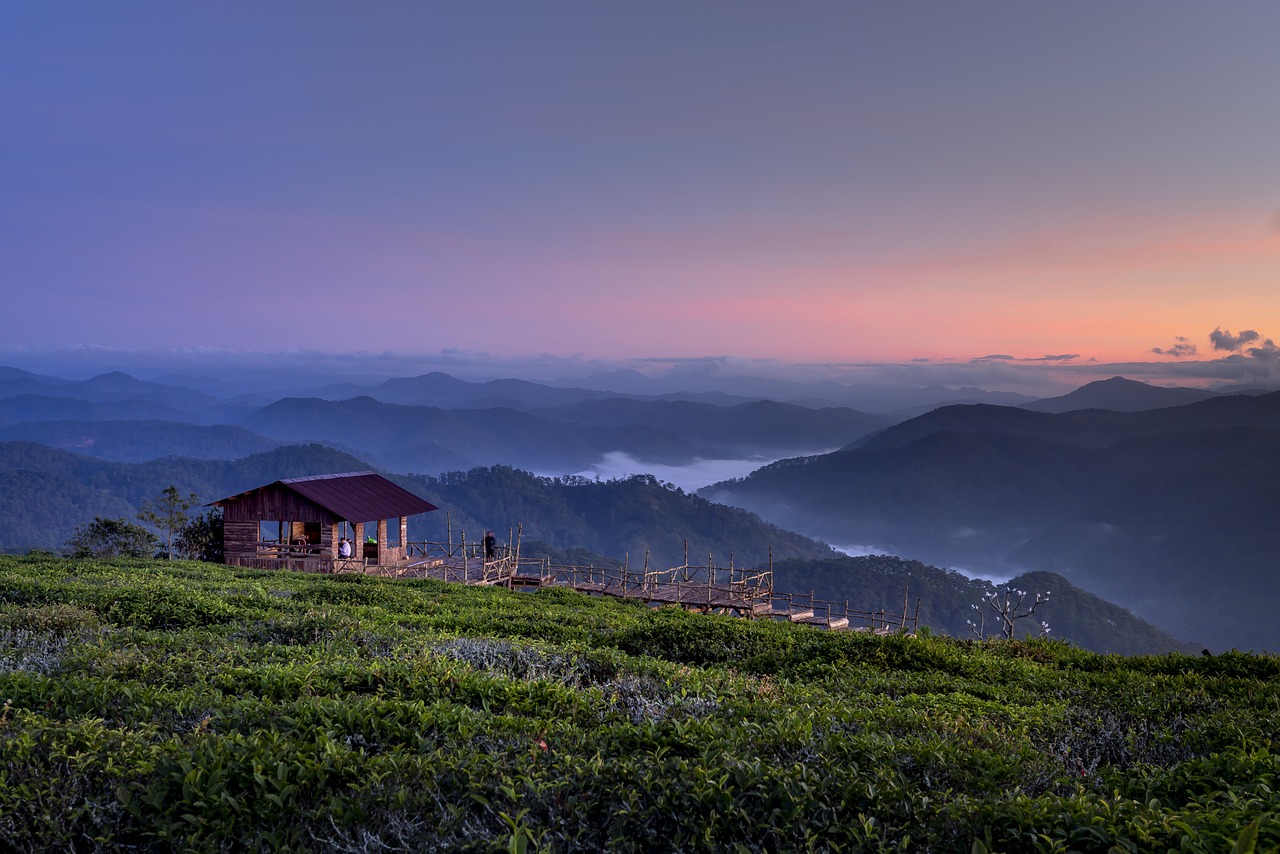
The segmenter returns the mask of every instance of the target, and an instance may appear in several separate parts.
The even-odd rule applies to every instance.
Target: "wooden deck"
[[[383,564],[353,559],[331,559],[312,554],[285,555],[273,554],[240,565],[329,573],[354,572],[400,579],[431,579],[477,586],[504,586],[512,589],[535,590],[545,587],[565,587],[590,595],[637,599],[653,607],[671,606],[707,613],[731,614],[749,619],[773,619],[838,631],[847,630],[884,634],[918,627],[919,602],[913,615],[909,613],[909,598],[905,596],[901,614],[850,609],[849,604],[816,599],[814,595],[774,591],[772,568],[750,569],[735,566],[685,565],[657,570],[646,566],[634,571],[625,563],[619,567],[553,564],[547,559],[520,558],[517,546],[500,545],[491,556],[475,543],[406,543],[403,559]]]

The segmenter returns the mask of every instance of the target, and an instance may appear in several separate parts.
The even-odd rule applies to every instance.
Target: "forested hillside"
[[[169,458],[134,464],[109,462],[32,443],[0,442],[0,477],[12,487],[0,493],[0,551],[23,552],[33,548],[58,550],[74,529],[98,516],[122,516],[131,518],[142,502],[153,498],[170,485],[177,486],[183,494],[194,492],[201,501],[210,501],[286,477],[369,469],[364,462],[321,445],[289,446],[235,460],[202,460],[187,458]]]
[[[706,497],[755,511],[771,522],[835,543],[859,543],[925,561],[1011,575],[1030,568],[1060,573],[1076,584],[1124,606],[1176,636],[1215,648],[1280,649],[1280,624],[1260,616],[1242,618],[1241,602],[1252,615],[1266,615],[1280,610],[1280,579],[1268,569],[1280,551],[1280,529],[1272,518],[1280,502],[1280,394],[1220,397],[1180,407],[1129,413],[1089,411],[1054,414],[991,406],[948,407],[890,428],[852,447],[832,454],[781,461],[744,478],[702,490]]]
[[[284,443],[260,436],[240,427],[225,425],[206,426],[179,422],[134,420],[130,421],[58,421],[24,422],[0,428],[0,441],[33,442],[101,459],[123,462],[141,462],[169,456],[232,460],[267,451]]]
[[[891,557],[841,558],[826,545],[766,523],[743,510],[713,503],[646,476],[611,481],[540,477],[502,465],[437,477],[392,476],[397,482],[443,509],[410,519],[410,540],[479,539],[485,529],[495,529],[501,538],[521,537],[526,555],[549,554],[558,562],[593,564],[670,567],[689,562],[762,566],[775,557],[777,590],[818,593],[819,598],[853,602],[856,609],[900,611],[905,587],[922,600],[921,623],[952,634],[966,635],[970,608],[990,586],[944,570]],[[35,445],[3,442],[0,457],[0,514],[10,522],[0,532],[5,550],[23,552],[34,548],[59,551],[77,527],[96,517],[133,519],[138,507],[171,485],[206,502],[286,477],[367,469],[364,462],[319,445],[286,447],[233,462],[181,459],[159,460],[137,465],[110,463]],[[1124,652],[1164,652],[1184,647],[1117,607],[1075,590],[1058,577],[1050,584],[1059,597],[1046,615],[1062,637],[1093,649]]]
[[[705,560],[709,552],[725,564],[734,553],[740,562],[766,562],[771,547],[778,557],[818,557],[833,554],[827,546],[768,524],[740,509],[718,505],[645,477],[598,482],[580,478],[542,478],[501,465],[443,477],[393,476],[396,481],[445,509],[410,519],[410,539],[443,540],[450,521],[456,539],[466,530],[477,540],[485,528],[511,532],[523,524],[525,537],[565,548],[581,548],[642,564],[647,549],[655,563],[681,563],[686,536],[694,560]],[[232,461],[170,458],[135,464],[105,462],[33,443],[0,443],[0,474],[12,487],[0,496],[0,518],[12,521],[0,531],[0,550],[24,552],[32,548],[59,549],[76,526],[100,516],[132,516],[138,506],[172,485],[207,502],[282,478],[370,469],[366,462],[321,445],[290,446]]]
[[[1200,647],[1179,641],[1126,610],[1080,589],[1058,574],[1043,572],[1025,573],[997,586],[983,579],[971,579],[957,572],[893,556],[875,555],[859,557],[838,557],[815,560],[788,559],[775,564],[774,582],[777,589],[816,593],[817,598],[855,603],[859,609],[900,615],[905,604],[910,614],[918,607],[920,624],[935,632],[966,638],[1000,634],[995,611],[985,600],[995,592],[1011,588],[1027,592],[1028,598],[1019,612],[1024,614],[1037,593],[1049,592],[1048,602],[1034,613],[1034,618],[1016,623],[1015,638],[1042,635],[1041,620],[1050,627],[1046,635],[1097,652],[1133,655],[1200,651]]]
[[[766,564],[771,549],[776,558],[815,558],[835,555],[828,546],[767,523],[742,510],[718,504],[662,483],[647,475],[618,480],[596,481],[578,477],[546,479],[502,465],[434,477],[397,478],[402,483],[477,528],[503,527],[520,522],[525,539],[544,542],[557,549],[579,548],[619,560],[628,555],[633,566],[642,566],[647,552],[652,565],[665,567],[683,564],[686,539],[691,563],[703,565],[710,555],[717,565],[727,565],[732,555],[740,566]],[[436,534],[442,533],[442,513],[425,516],[420,523]]]

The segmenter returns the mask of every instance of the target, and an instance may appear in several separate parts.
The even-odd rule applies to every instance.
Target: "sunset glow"
[[[265,8],[150,5],[131,14],[98,4],[10,8],[0,39],[0,176],[0,276],[19,317],[0,342],[0,364],[52,347],[419,353],[471,350],[507,360],[547,356],[618,362],[646,358],[731,356],[802,363],[961,363],[994,355],[1061,366],[1211,361],[1231,356],[1208,342],[1215,328],[1280,336],[1280,112],[1270,108],[1280,70],[1280,6],[1140,2],[1042,7],[838,4],[800,11],[770,4],[450,7],[284,3]],[[1167,381],[1204,382],[1209,368]]]

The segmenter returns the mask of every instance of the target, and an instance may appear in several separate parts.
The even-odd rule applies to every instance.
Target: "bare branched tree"
[[[1007,586],[1003,590],[997,589],[985,595],[981,603],[970,606],[978,615],[978,622],[966,621],[975,635],[980,639],[985,639],[985,605],[995,612],[999,619],[1003,637],[1013,639],[1016,621],[1032,616],[1040,606],[1048,602],[1051,592],[1036,593],[1034,600],[1029,605],[1025,605],[1029,593]],[[1040,620],[1040,637],[1046,637],[1051,630],[1047,622]]]

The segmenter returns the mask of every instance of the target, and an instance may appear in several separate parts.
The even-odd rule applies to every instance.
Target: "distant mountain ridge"
[[[764,401],[726,408],[704,403],[613,399],[583,402],[571,407],[530,412],[507,408],[457,409],[389,404],[363,397],[340,401],[285,398],[259,410],[239,423],[250,431],[282,441],[317,441],[353,450],[394,471],[435,473],[500,462],[535,471],[582,471],[599,462],[605,453],[620,451],[647,462],[681,465],[697,459],[731,459],[744,456],[819,450],[841,445],[883,424],[883,420],[848,409],[819,410]]]
[[[1219,392],[1196,388],[1180,387],[1163,388],[1117,376],[1109,379],[1089,383],[1070,393],[1060,396],[1022,404],[1022,408],[1043,412],[1058,413],[1087,409],[1099,409],[1120,412],[1130,412],[1179,406],[1219,396]]]
[[[1280,530],[1273,518],[1280,501],[1280,392],[1257,396],[1220,396],[1179,407],[1123,413],[1087,409],[1054,415],[1007,407],[946,407],[889,428],[841,452],[774,463],[741,480],[718,484],[701,492],[709,498],[745,507],[776,523],[831,542],[865,543],[929,562],[1010,572],[1029,567],[1054,571],[1184,638],[1201,638],[1214,647],[1280,650],[1280,630],[1267,621],[1241,621],[1236,603],[1246,601],[1261,614],[1280,608],[1280,579],[1268,571],[1280,549]]]
[[[244,428],[228,425],[197,425],[183,422],[153,421],[72,420],[59,421],[23,422],[0,427],[0,441],[18,441],[33,442],[94,457],[121,462],[139,462],[169,456],[178,456],[202,459],[237,459],[273,449],[283,443],[254,434]]]

